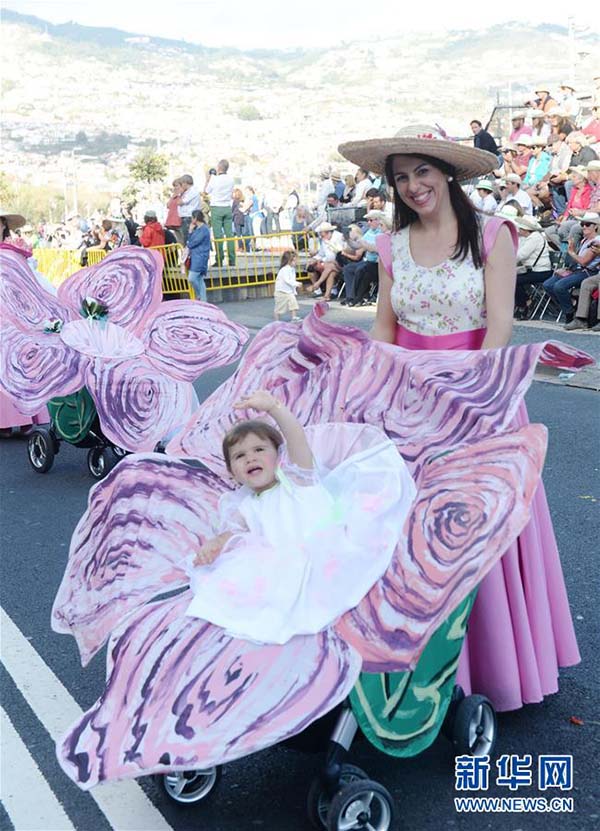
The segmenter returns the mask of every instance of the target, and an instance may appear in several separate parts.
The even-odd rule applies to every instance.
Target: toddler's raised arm
[[[266,412],[275,420],[286,441],[289,460],[293,464],[304,469],[313,469],[313,456],[305,434],[304,429],[288,407],[278,400],[269,392],[265,390],[259,390],[241,399],[233,405],[235,409],[254,409]]]

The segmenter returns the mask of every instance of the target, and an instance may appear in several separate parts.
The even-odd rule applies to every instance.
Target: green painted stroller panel
[[[55,431],[60,438],[72,444],[76,444],[85,439],[97,416],[97,411],[93,399],[85,387],[72,394],[51,399],[47,404]]]
[[[351,708],[363,733],[376,748],[389,755],[405,758],[415,756],[432,744],[440,730],[451,700],[460,653],[467,629],[467,622],[477,593],[475,589],[434,633],[425,647],[413,672],[389,673],[362,673],[350,695]]]

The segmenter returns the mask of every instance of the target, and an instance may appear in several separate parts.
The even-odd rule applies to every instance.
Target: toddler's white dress
[[[220,530],[235,534],[212,564],[191,570],[191,587],[194,595],[186,614],[217,624],[233,636],[265,643],[285,643],[295,635],[316,633],[327,627],[343,613],[357,605],[387,569],[417,489],[395,445],[376,427],[352,424],[328,424],[306,430],[315,460],[315,469],[307,471],[283,462],[277,471],[277,485],[259,494],[244,486],[220,497]],[[343,461],[331,466],[336,457]]]

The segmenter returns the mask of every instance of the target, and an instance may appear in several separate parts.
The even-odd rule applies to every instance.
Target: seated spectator
[[[303,205],[299,205],[295,211],[292,223],[292,227],[294,246],[297,251],[306,251],[308,248],[308,236],[305,232],[309,230],[311,222],[311,216],[307,207]]]
[[[334,189],[337,196],[341,203],[341,201],[344,193],[345,187],[342,181],[340,172],[336,170],[331,173],[331,179],[334,185]]]
[[[513,173],[505,177],[506,187],[506,192],[504,198],[500,204],[500,208],[509,201],[514,199],[522,208],[525,214],[533,214],[533,207],[531,199],[529,195],[521,189],[521,177]]]
[[[368,230],[364,233],[360,242],[362,248],[367,249],[364,257],[356,269],[354,287],[354,305],[366,305],[374,302],[378,286],[378,253],[376,240],[380,233],[389,233],[391,228],[383,211],[372,210],[365,215],[368,225]],[[348,298],[348,306],[352,304]]]
[[[525,176],[523,179],[523,187],[528,188],[533,187],[539,183],[549,175],[551,160],[550,154],[546,152],[546,141],[542,138],[534,138],[532,144],[532,153]]]
[[[576,266],[572,269],[561,269],[556,271],[543,285],[548,294],[558,303],[566,318],[566,323],[570,323],[575,318],[570,290],[580,286],[585,278],[597,272],[600,266],[600,253],[597,253],[600,240],[598,233],[600,229],[600,215],[592,212],[584,214],[580,220],[583,232],[582,236],[583,240],[577,251],[575,249],[575,243],[570,239],[568,252],[571,260]]]
[[[311,292],[319,297],[322,293],[321,285],[325,284],[324,300],[331,300],[331,290],[341,269],[336,259],[336,255],[344,249],[344,237],[330,222],[323,222],[316,229],[320,239],[318,251],[308,262],[307,271],[312,284]]]
[[[549,111],[548,116],[551,128],[550,140],[552,141],[558,138],[563,141],[575,129],[573,125],[565,115],[563,111],[557,107]]]
[[[366,202],[367,202],[366,206],[368,210],[373,210],[373,200],[379,196],[379,192],[378,188],[374,187],[370,187],[366,192],[365,197],[366,195]]]
[[[591,189],[590,198],[589,211],[596,213],[600,213],[600,160],[594,160],[589,162],[586,167],[588,179],[588,183]]]
[[[513,168],[513,163],[517,155],[517,148],[515,144],[508,142],[504,142],[501,151],[502,161],[499,167],[493,171],[493,175],[498,179],[502,179],[510,173],[515,172]]]
[[[551,97],[548,89],[538,89],[535,91],[537,98],[537,107],[541,110],[547,115],[548,111],[557,106],[556,100]]]
[[[343,194],[340,201],[344,204],[348,204],[352,202],[355,194],[356,183],[355,178],[353,175],[350,174],[345,177],[344,182],[344,189]]]
[[[600,143],[600,105],[596,104],[592,108],[592,117],[584,126],[581,131],[586,137],[588,144],[596,143]]]
[[[522,178],[526,173],[532,154],[532,139],[528,136],[522,136],[517,143],[517,153],[512,163],[512,172]]]
[[[386,195],[380,190],[377,195],[373,197],[371,210],[382,211],[385,215],[388,224],[391,228],[393,224],[393,203],[387,199]]]
[[[495,140],[489,132],[482,127],[482,122],[474,118],[470,123],[470,126],[474,136],[473,141],[475,147],[492,153],[498,157],[499,150]]]
[[[565,325],[565,329],[570,331],[574,330],[587,328],[593,294],[595,293],[597,298],[600,290],[600,270],[596,273],[587,277],[581,282],[577,306],[574,319]],[[591,331],[596,332],[600,332],[600,303],[597,302],[595,324],[591,326]],[[600,257],[600,240],[597,236],[590,247],[594,254]]]
[[[573,230],[580,230],[578,219],[589,210],[592,190],[587,180],[587,168],[583,166],[569,168],[569,175],[573,186],[563,214],[557,218],[555,227],[547,232],[550,237],[555,230],[559,243],[565,243]],[[576,244],[580,241],[575,237]]]
[[[497,203],[493,193],[494,188],[491,182],[485,178],[476,183],[474,191],[471,193],[470,198],[476,208],[487,213],[494,213],[497,208]]]
[[[532,128],[525,124],[525,114],[521,112],[513,114],[512,119],[511,118],[512,128],[509,138],[510,142],[514,143],[523,135],[532,135]]]
[[[528,116],[532,119],[531,139],[542,138],[547,143],[551,133],[551,125],[546,120],[545,113],[541,110],[536,109],[528,111]]]
[[[514,221],[518,229],[519,241],[517,256],[517,278],[515,294],[515,318],[524,320],[528,315],[528,308],[530,304],[527,292],[527,286],[542,283],[551,276],[552,271],[548,241],[539,222],[531,216],[516,217]]]
[[[144,223],[144,227],[138,231],[140,242],[142,246],[147,248],[165,245],[165,234],[162,225],[158,222],[156,212],[152,210],[147,210],[143,219]]]
[[[351,204],[356,207],[367,207],[367,201],[366,192],[373,186],[370,178],[368,172],[361,168],[358,168],[355,177],[356,182],[354,195],[350,203]]]
[[[560,109],[565,113],[566,117],[575,121],[579,115],[580,105],[575,95],[575,88],[568,82],[563,82],[560,86],[560,91],[557,97],[557,102]]]

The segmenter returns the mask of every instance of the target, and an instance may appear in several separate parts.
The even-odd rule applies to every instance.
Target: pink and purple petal
[[[71,309],[74,317],[80,313],[84,300],[88,297],[92,298],[108,308],[108,320],[112,323],[121,326],[138,335],[143,331],[147,317],[159,308],[162,296],[161,279],[164,261],[158,252],[135,246],[125,246],[110,253],[97,265],[80,270],[59,286],[58,293],[59,300]]]
[[[477,585],[515,539],[528,521],[530,504],[538,484],[546,450],[546,429],[540,425],[531,426],[465,446],[425,464],[417,482],[418,494],[405,525],[406,537],[400,543],[386,573],[357,607],[343,615],[335,626],[336,631],[361,653],[366,671],[402,671],[413,667],[432,632]]]
[[[249,755],[297,733],[335,707],[349,694],[360,672],[360,660],[356,652],[329,630],[314,636],[297,637],[282,646],[257,644],[230,638],[220,629],[195,618],[184,617],[189,593],[148,605],[131,616],[124,624],[121,635],[110,644],[109,677],[104,694],[69,731],[57,747],[59,762],[67,774],[84,790],[100,782],[170,771],[205,768]]]
[[[72,537],[67,567],[53,607],[52,624],[55,631],[73,634],[78,644],[84,666],[104,643],[109,635],[127,614],[160,594],[188,584],[188,573],[195,554],[206,538],[213,536],[218,499],[226,487],[207,471],[159,454],[128,456],[101,482],[90,491],[87,508]]]
[[[135,357],[144,353],[144,345],[141,340],[126,329],[108,321],[89,318],[72,321],[68,323],[61,329],[60,336],[63,342],[75,350],[91,358],[120,359]]]
[[[58,320],[65,321],[71,318],[71,313],[57,298],[42,287],[28,265],[25,256],[3,249],[0,253],[0,307],[3,321],[7,322],[26,332],[42,334],[47,320]]]
[[[157,444],[172,437],[188,420],[195,404],[196,398],[192,385],[158,374],[156,368],[143,358],[115,361],[97,359],[89,366],[86,376],[86,385],[95,402],[103,432],[115,444],[131,452],[153,451]]]
[[[223,312],[211,304],[185,300],[169,302],[155,312],[147,322],[143,338],[146,345],[146,355],[159,371],[183,381],[193,381],[208,370],[231,363],[238,359],[249,336],[247,329],[229,320]]]
[[[7,323],[2,326],[0,334],[0,390],[5,393],[19,410],[25,414],[34,414],[53,397],[68,395],[79,390],[84,385],[87,360],[62,342],[57,334],[42,334],[33,336]]]

